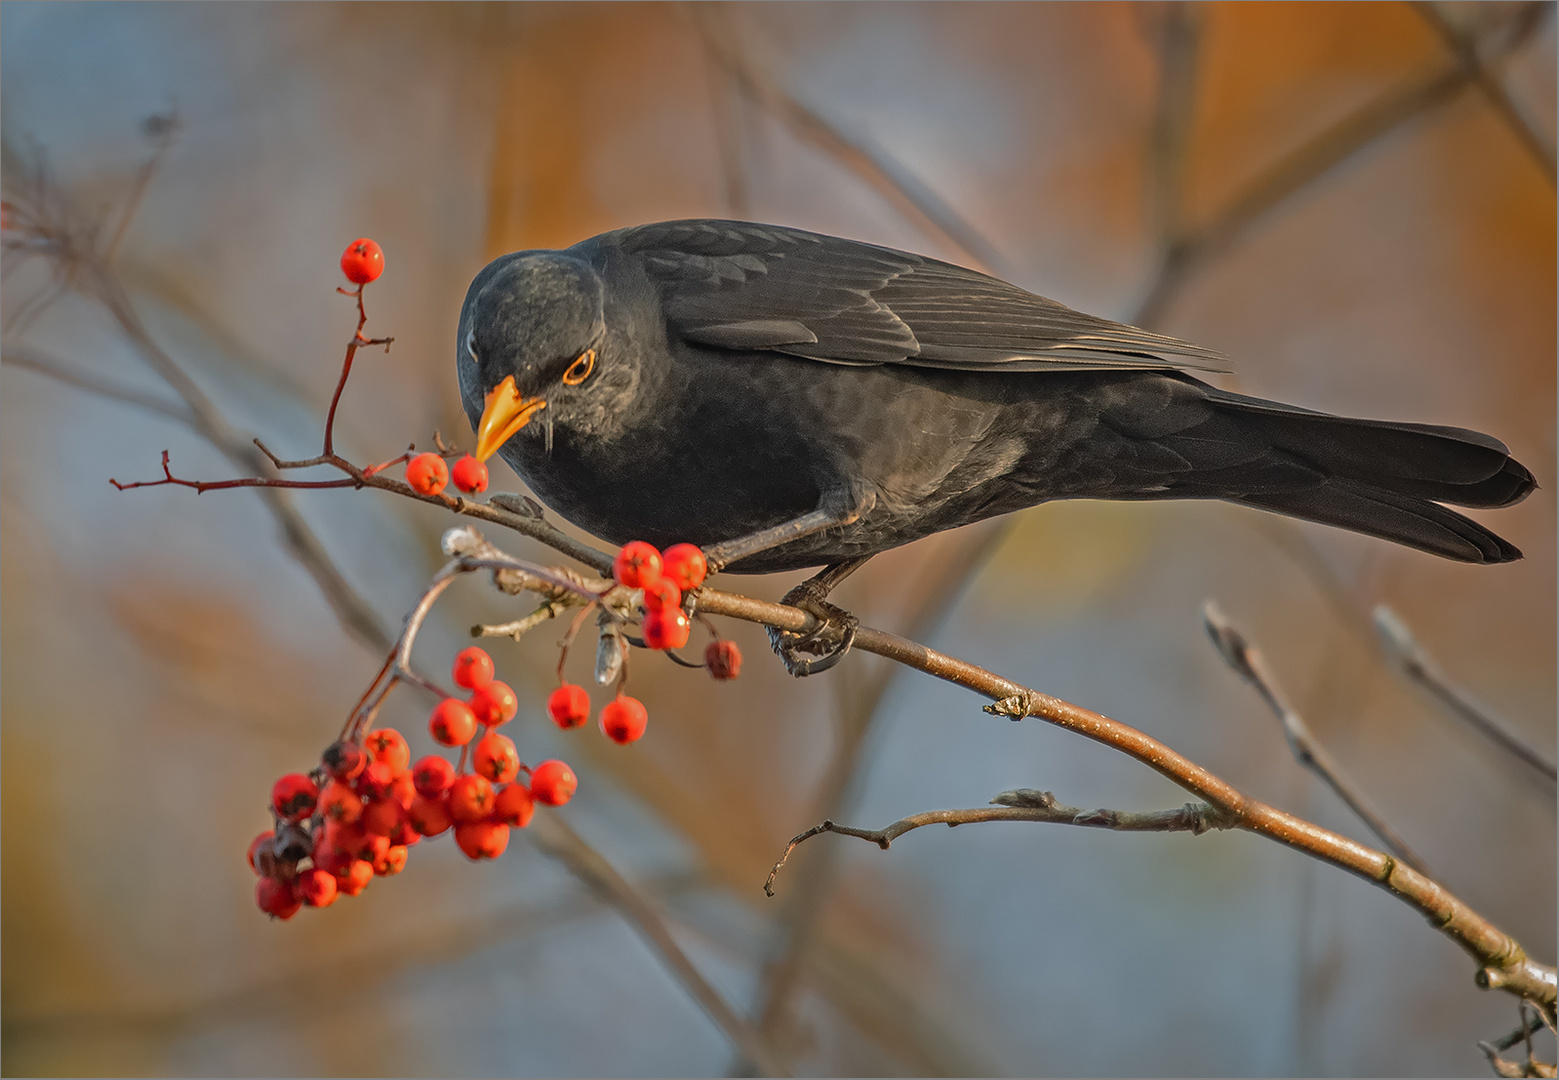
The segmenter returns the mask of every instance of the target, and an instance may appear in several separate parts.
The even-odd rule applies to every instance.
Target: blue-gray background
[[[396,336],[392,353],[363,353],[341,409],[338,446],[365,463],[464,428],[453,377],[453,325],[467,281],[489,257],[651,219],[734,215],[798,225],[967,261],[969,255],[741,85],[701,44],[700,22],[782,90],[958,211],[1024,287],[1106,316],[1129,318],[1158,271],[1149,146],[1168,18],[1197,31],[1182,214],[1191,228],[1216,218],[1275,162],[1373,100],[1453,63],[1429,22],[1407,5],[881,5],[7,5],[0,9],[0,89],[8,164],[46,157],[55,192],[88,219],[122,204],[149,149],[140,122],[175,107],[184,129],[148,187],[115,264],[153,334],[237,425],[289,457],[313,452],[353,313],[334,291],[338,251],[360,234],[382,243],[390,269],[369,291],[370,332]],[[8,364],[3,392],[3,1067],[7,1074],[722,1074],[733,1050],[619,915],[521,836],[498,864],[469,865],[441,838],[359,899],[273,925],[255,912],[245,859],[272,777],[310,764],[379,665],[337,622],[251,492],[113,491],[106,478],[150,478],[165,447],[182,476],[225,478],[233,467],[179,424]],[[1513,1002],[1475,990],[1469,959],[1385,893],[1250,835],[1124,836],[1025,824],[920,831],[884,851],[836,836],[811,842],[767,901],[760,883],[788,837],[820,818],[819,787],[849,746],[844,820],[866,826],[1034,786],[1076,805],[1145,809],[1179,805],[1184,793],[1121,756],[1058,731],[986,717],[967,693],[902,673],[858,746],[844,735],[874,662],[862,655],[805,684],[786,680],[751,627],[730,626],[749,663],[735,684],[640,661],[634,683],[653,717],[645,740],[623,751],[588,730],[560,736],[538,715],[556,654],[552,626],[492,651],[525,702],[516,732],[525,757],[568,755],[583,781],[566,817],[663,910],[682,946],[739,1012],[751,1011],[788,927],[810,925],[797,986],[765,1034],[797,1074],[1468,1074],[1484,1067],[1473,1043],[1514,1026]],[[1390,671],[1367,627],[1371,606],[1389,602],[1457,677],[1552,755],[1555,705],[1555,224],[1552,186],[1486,96],[1464,88],[1303,187],[1184,280],[1155,325],[1236,357],[1239,389],[1323,410],[1475,427],[1504,439],[1544,485],[1526,504],[1484,518],[1528,553],[1520,565],[1477,568],[1220,504],[1062,504],[1025,513],[928,639],[940,648],[1145,729],[1255,795],[1366,840],[1363,830],[1289,756],[1276,724],[1207,647],[1197,609],[1212,597],[1252,635],[1318,733],[1449,887],[1547,961],[1556,950],[1553,794],[1537,789]],[[319,492],[296,499],[352,583],[394,627],[437,562],[441,513],[370,492]],[[34,318],[22,305],[49,285],[51,264],[6,257],[6,342],[173,401],[100,309],[67,291]],[[895,629],[968,540],[954,535],[880,558],[839,594],[871,623]],[[1554,21],[1550,15],[1499,75],[1543,140],[1554,141]],[[419,663],[441,670],[471,623],[515,614],[473,581],[449,594],[419,648]],[[390,717],[426,752],[425,701],[405,693]],[[1472,31],[1510,16],[1508,4],[1445,9]],[[771,598],[792,580],[723,582]]]

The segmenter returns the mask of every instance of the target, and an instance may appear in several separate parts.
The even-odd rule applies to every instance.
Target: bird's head
[[[603,280],[588,263],[559,252],[534,251],[509,254],[493,262],[476,277],[467,296],[460,321],[457,362],[464,406],[477,434],[476,458],[485,460],[538,419],[528,436],[557,427],[587,434],[617,407],[618,399],[632,392],[633,375],[608,355]]]

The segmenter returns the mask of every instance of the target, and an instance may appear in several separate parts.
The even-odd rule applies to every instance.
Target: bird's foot
[[[824,598],[828,589],[815,578],[806,581],[789,591],[782,599],[783,604],[796,607],[814,616],[822,625],[804,634],[769,627],[768,633],[772,647],[791,675],[800,678],[833,668],[850,650],[860,621],[854,615],[829,603]],[[817,659],[799,658],[800,653],[809,654]]]

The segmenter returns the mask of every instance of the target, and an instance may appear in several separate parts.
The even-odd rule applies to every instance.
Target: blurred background
[[[1236,358],[1226,386],[1320,410],[1476,428],[1503,439],[1543,486],[1519,507],[1478,516],[1526,551],[1523,563],[1479,568],[1225,504],[1057,504],[880,556],[835,595],[863,618],[1141,728],[1259,797],[1368,842],[1368,833],[1290,756],[1278,725],[1208,646],[1198,609],[1212,598],[1254,639],[1311,727],[1444,884],[1547,962],[1555,959],[1555,796],[1394,672],[1369,625],[1372,607],[1389,603],[1448,672],[1551,758],[1555,750],[1555,23],[1552,4],[9,4],[0,13],[5,198],[45,198],[86,250],[5,254],[0,476],[3,594],[3,1070],[13,1074],[723,1075],[782,1068],[798,1075],[1467,1075],[1486,1069],[1475,1044],[1517,1025],[1514,1000],[1474,988],[1470,960],[1402,904],[1364,883],[1248,834],[1121,835],[1025,823],[918,830],[890,849],[828,835],[800,848],[768,900],[760,886],[789,837],[826,817],[872,828],[921,810],[977,806],[1009,787],[1045,788],[1070,804],[1144,810],[1180,806],[1185,794],[1122,756],[1054,729],[985,716],[973,696],[858,653],[826,676],[790,681],[754,626],[721,623],[748,658],[733,684],[643,658],[634,669],[651,728],[631,749],[544,722],[560,626],[489,644],[524,705],[513,732],[527,760],[565,755],[581,774],[580,796],[490,864],[470,865],[442,838],[358,899],[275,924],[257,913],[245,855],[275,775],[310,767],[380,664],[380,650],[438,563],[445,513],[374,491],[297,492],[283,508],[247,491],[113,490],[107,479],[152,479],[165,448],[180,476],[218,480],[241,468],[187,423],[189,392],[206,396],[240,446],[258,434],[283,457],[313,454],[353,319],[336,260],[355,236],[379,240],[389,269],[368,291],[369,333],[396,337],[393,351],[361,353],[337,423],[337,448],[364,464],[441,433],[470,445],[453,375],[454,325],[467,282],[490,257],[661,218],[730,215],[836,233],[981,267],[1077,308],[1185,337]],[[418,646],[419,665],[442,672],[471,625],[528,611],[470,579],[443,599]],[[281,536],[279,511],[304,521],[364,609],[348,628]],[[670,935],[658,942],[612,893],[588,848],[606,859]],[[403,690],[385,716],[425,754],[428,700]],[[146,328],[140,343],[80,284],[119,282]],[[722,586],[776,599],[795,577],[724,578]],[[523,538],[494,535],[512,553],[556,561]],[[499,464],[494,489],[522,490]]]

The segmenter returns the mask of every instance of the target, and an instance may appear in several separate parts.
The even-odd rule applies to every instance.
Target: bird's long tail
[[[1163,419],[1182,410],[1187,389],[1196,394],[1200,422],[1153,432],[1152,443],[1185,459],[1190,468],[1172,479],[1167,497],[1213,497],[1379,537],[1451,559],[1476,563],[1500,563],[1522,558],[1519,549],[1480,524],[1440,504],[1480,508],[1503,507],[1518,502],[1536,487],[1532,472],[1511,457],[1508,448],[1496,438],[1461,428],[1338,417],[1234,394],[1179,375],[1167,395],[1176,405],[1163,412],[1150,409],[1127,420],[1140,425],[1153,412]],[[1121,430],[1106,414],[1106,423]]]

